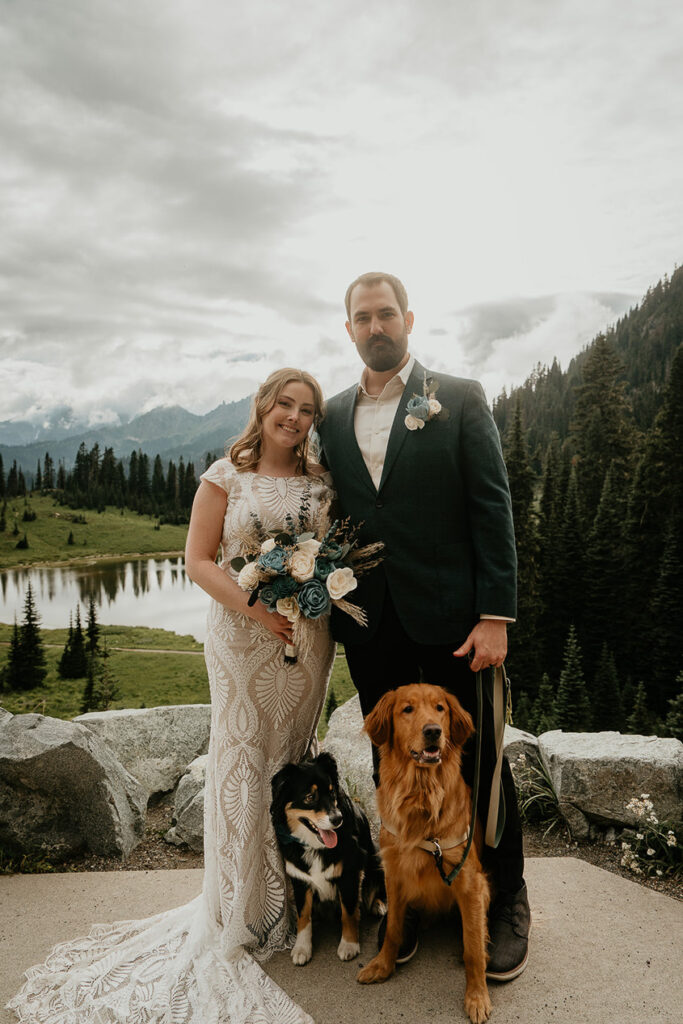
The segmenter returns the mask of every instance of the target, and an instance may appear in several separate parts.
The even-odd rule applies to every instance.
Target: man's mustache
[[[379,335],[373,335],[369,337],[368,342],[370,344],[378,341],[382,341],[389,344],[394,344],[393,339],[386,335],[381,334]]]

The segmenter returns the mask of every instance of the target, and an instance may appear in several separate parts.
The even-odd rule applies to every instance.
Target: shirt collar
[[[412,372],[415,362],[415,357],[411,355],[406,363],[386,384],[385,389],[396,384],[398,378],[404,388]],[[357,387],[358,393],[369,397],[365,387],[366,367],[364,367],[361,377]]]

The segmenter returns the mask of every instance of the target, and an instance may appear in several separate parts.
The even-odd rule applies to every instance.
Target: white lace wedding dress
[[[313,742],[334,655],[327,620],[314,622],[315,637],[310,654],[293,665],[284,664],[283,645],[265,627],[212,601],[205,652],[211,688],[212,720],[205,793],[205,869],[203,893],[188,904],[144,920],[94,926],[88,936],[56,946],[44,964],[31,968],[20,991],[8,1005],[22,1022],[49,1024],[313,1024],[311,1018],[272,981],[257,962],[293,944],[292,923],[284,872],[269,818],[271,777],[285,762],[301,760]],[[236,472],[227,458],[215,462],[202,477],[223,487],[229,494],[222,541],[222,566],[230,573],[229,562],[241,550],[238,535],[251,527],[256,515],[266,531],[284,527],[287,512],[297,523],[300,510],[313,510],[330,495],[330,477],[277,478]]]

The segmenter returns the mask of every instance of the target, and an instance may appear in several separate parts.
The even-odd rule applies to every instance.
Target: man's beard
[[[369,368],[376,372],[385,372],[397,366],[403,358],[408,348],[408,333],[405,328],[399,338],[393,339],[384,334],[371,337],[361,345],[357,346],[362,359]]]

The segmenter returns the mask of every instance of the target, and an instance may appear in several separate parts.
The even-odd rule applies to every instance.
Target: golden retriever
[[[480,863],[481,837],[479,827],[462,869],[450,886],[441,877],[433,854],[419,845],[437,838],[443,850],[443,869],[446,875],[462,860],[466,836],[471,816],[471,793],[460,772],[462,743],[474,732],[471,716],[465,712],[455,697],[439,686],[415,683],[386,693],[366,718],[364,729],[380,751],[380,785],[376,794],[381,819],[380,850],[385,872],[388,903],[386,932],[382,949],[358,974],[359,983],[384,982],[393,972],[403,933],[404,916],[408,905],[433,913],[451,911],[456,903],[462,919],[466,985],[464,1007],[473,1024],[485,1023],[492,1009],[486,983],[487,914],[490,896],[488,882]]]

